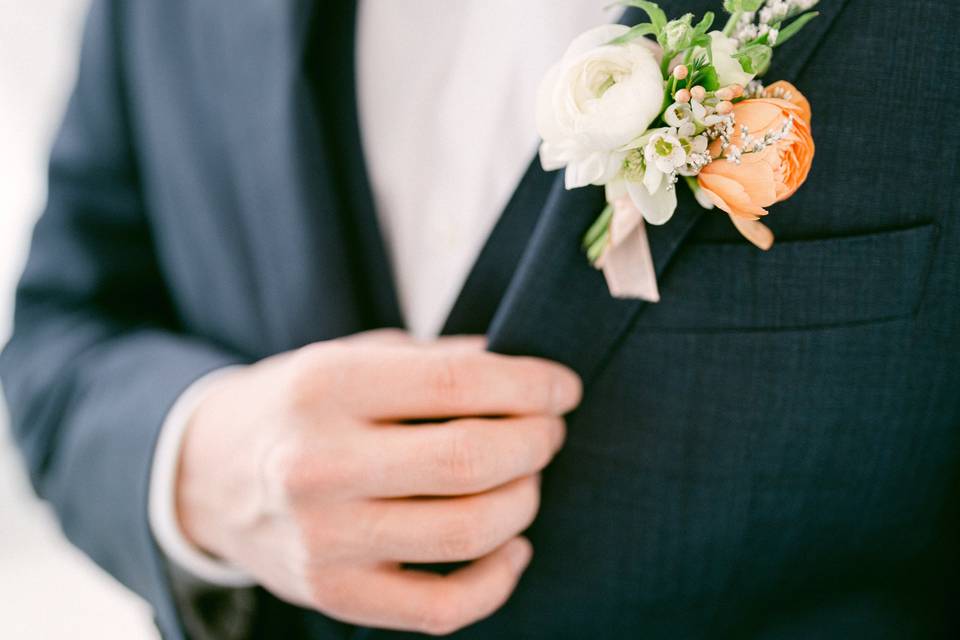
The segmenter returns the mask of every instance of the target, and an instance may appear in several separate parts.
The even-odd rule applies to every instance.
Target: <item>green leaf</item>
[[[646,0],[621,0],[619,4],[641,9],[646,12],[649,17],[651,22],[658,31],[664,27],[667,22],[667,17],[664,11],[654,2]]]
[[[732,14],[746,11],[750,12],[757,11],[765,0],[724,0],[724,8],[727,12]]]
[[[799,16],[792,22],[780,31],[776,42],[773,46],[780,46],[799,32],[806,24],[819,15],[819,12],[809,12]]]
[[[819,0],[811,0],[808,6],[800,7],[798,3],[790,7],[787,13],[782,20],[786,21],[789,20],[810,9],[819,4]]]
[[[769,67],[773,54],[772,48],[765,44],[757,43],[742,48],[734,55],[740,63],[743,70],[748,73],[752,73],[758,75],[763,75]]]
[[[704,15],[700,22],[695,27],[694,33],[698,36],[700,36],[707,33],[714,20],[715,16],[713,12],[708,11]]]
[[[718,76],[715,68],[712,64],[708,64],[700,69],[693,78],[690,86],[699,85],[708,91],[715,91],[720,88]]]
[[[655,34],[657,31],[653,24],[649,23],[641,23],[633,27],[621,36],[610,41],[608,44],[615,45],[625,44],[635,39],[649,35]]]
[[[709,35],[703,35],[694,39],[691,44],[692,47],[702,48],[705,49],[709,49],[711,44],[711,39]]]

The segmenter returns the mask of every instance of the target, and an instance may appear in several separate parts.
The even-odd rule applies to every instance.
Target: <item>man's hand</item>
[[[581,391],[577,375],[557,364],[532,358],[502,356],[484,352],[481,338],[450,338],[427,344],[415,343],[401,333],[387,330],[319,344],[269,358],[222,377],[191,418],[181,454],[177,493],[178,512],[184,532],[196,545],[251,572],[261,584],[281,598],[355,624],[445,634],[488,616],[505,602],[532,556],[531,543],[518,535],[532,523],[539,505],[539,473],[561,447],[566,430],[561,416],[578,405]],[[446,576],[401,567],[401,563],[468,561],[474,561]]]

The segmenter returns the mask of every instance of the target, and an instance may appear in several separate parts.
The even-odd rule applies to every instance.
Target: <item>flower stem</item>
[[[613,213],[613,208],[611,204],[607,204],[601,213],[588,230],[583,239],[583,247],[588,248],[606,231]]]
[[[591,263],[594,263],[601,255],[607,243],[609,232],[609,226],[613,213],[613,206],[610,204],[607,205],[596,220],[587,231],[583,239],[582,246],[586,251]]]
[[[589,260],[592,265],[595,265],[604,252],[609,241],[609,229],[605,229],[601,235],[597,239],[587,250],[587,255]]]
[[[664,50],[661,65],[661,71],[663,76],[665,80],[670,78],[669,69],[669,65],[673,58],[677,54],[674,52]]]
[[[742,14],[741,10],[731,14],[723,30],[723,35],[730,36],[737,25],[739,21]]]

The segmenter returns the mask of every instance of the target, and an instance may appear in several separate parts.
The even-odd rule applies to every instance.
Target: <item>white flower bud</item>
[[[690,46],[693,33],[693,28],[691,24],[692,18],[692,14],[687,14],[681,18],[670,21],[664,26],[661,37],[661,43],[665,50],[674,52],[682,50]]]

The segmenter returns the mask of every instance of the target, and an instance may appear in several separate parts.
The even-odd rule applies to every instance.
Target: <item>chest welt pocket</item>
[[[669,331],[767,329],[785,329],[848,324],[893,319],[912,315],[919,305],[932,256],[937,228],[932,222],[904,229],[821,239],[779,241],[766,253],[747,243],[690,243],[683,247],[665,273],[661,283],[662,302],[648,307],[639,319],[638,326]]]

